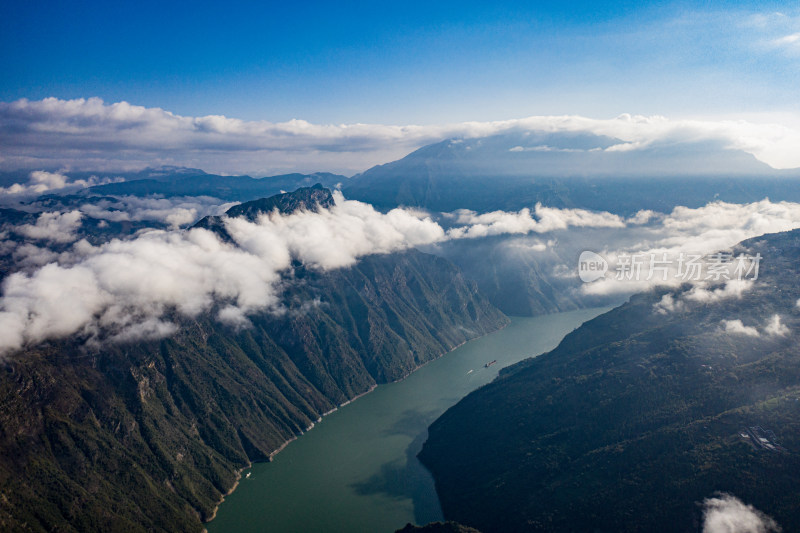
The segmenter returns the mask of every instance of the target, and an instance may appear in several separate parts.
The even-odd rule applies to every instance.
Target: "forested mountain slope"
[[[169,318],[179,326],[176,333],[161,340],[86,345],[81,337],[52,341],[7,356],[0,372],[0,530],[12,531],[199,531],[224,493],[234,485],[237,469],[268,457],[290,439],[306,430],[323,414],[378,384],[396,380],[467,340],[501,328],[508,322],[449,261],[412,250],[401,253],[367,256],[352,267],[324,272],[296,265],[287,273],[281,310],[250,315],[251,326],[237,329],[218,322],[213,309],[193,320],[177,313]]]
[[[551,352],[505,370],[496,381],[467,396],[434,423],[420,457],[433,473],[446,518],[486,531],[698,531],[704,500],[723,490],[771,515],[788,531],[800,530],[799,486],[800,458],[800,321],[798,277],[800,273],[800,230],[745,241],[738,250],[763,255],[759,279],[740,295],[711,290],[692,300],[686,287],[664,300],[665,289],[635,296],[628,303],[582,325]]]

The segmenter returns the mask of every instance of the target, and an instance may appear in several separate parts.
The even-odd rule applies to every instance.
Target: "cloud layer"
[[[80,227],[83,214],[77,210],[63,213],[57,212],[47,212],[40,214],[34,224],[24,224],[15,229],[16,232],[23,236],[33,240],[42,240],[57,243],[67,243],[76,240],[75,231]]]
[[[7,187],[0,187],[0,201],[9,200],[16,202],[25,199],[33,198],[51,191],[70,191],[123,180],[119,178],[100,177],[92,176],[88,179],[71,180],[66,176],[60,173],[37,170],[30,172],[28,183],[15,183]],[[0,151],[0,163],[3,162],[3,153]]]
[[[533,213],[526,207],[518,212],[497,211],[480,214],[470,210],[462,209],[446,215],[460,226],[447,231],[450,238],[473,238],[507,234],[543,233],[575,227],[623,228],[626,224],[621,217],[607,212],[595,212],[582,209],[563,209],[544,207],[541,203],[537,203]]]
[[[174,326],[163,320],[172,310],[189,317],[213,310],[222,321],[239,325],[247,324],[247,314],[265,310],[281,312],[282,285],[292,261],[299,261],[311,268],[326,270],[348,267],[365,255],[386,253],[448,241],[498,235],[548,234],[546,239],[533,238],[526,250],[539,255],[560,246],[580,246],[581,238],[596,243],[599,231],[613,248],[602,251],[612,264],[607,279],[580,286],[587,295],[598,295],[635,292],[661,282],[657,279],[634,282],[613,279],[613,267],[623,253],[634,251],[662,252],[684,250],[710,252],[764,233],[800,227],[800,204],[763,202],[743,205],[713,203],[698,209],[677,208],[669,214],[643,213],[626,220],[614,214],[574,209],[556,209],[537,205],[533,211],[477,213],[463,209],[444,216],[445,228],[427,213],[412,209],[395,209],[383,214],[367,204],[346,199],[337,190],[333,208],[282,215],[276,212],[260,216],[256,221],[222,218],[233,243],[221,241],[215,233],[202,229],[143,230],[131,237],[93,246],[76,235],[86,215],[117,220],[152,218],[177,226],[203,211],[221,210],[211,199],[121,199],[118,205],[81,206],[80,210],[41,213],[35,221],[6,229],[7,238],[13,232],[28,242],[0,241],[24,270],[6,277],[0,307],[0,351],[6,353],[44,340],[79,334],[96,342],[104,339],[121,340],[170,334]],[[739,297],[753,285],[751,281],[731,281],[719,287],[704,282],[680,294],[668,295],[657,305],[657,312],[673,312],[688,304]],[[768,336],[787,333],[778,316],[762,328]],[[744,325],[732,322],[723,326],[729,332],[743,332]]]
[[[800,168],[800,159],[796,147],[800,142],[800,132],[778,124],[759,124],[741,121],[670,120],[666,118],[623,115],[613,119],[599,120],[576,116],[537,116],[515,120],[434,125],[405,125],[354,124],[322,125],[300,120],[284,122],[248,121],[216,115],[197,117],[180,116],[159,108],[148,108],[123,102],[108,104],[97,98],[66,100],[49,98],[39,101],[20,100],[0,103],[0,166],[8,168],[69,166],[74,169],[130,169],[161,164],[192,166],[224,173],[270,174],[287,170],[317,171],[321,169],[352,173],[398,158],[423,145],[452,137],[478,137],[511,131],[584,132],[616,138],[623,141],[619,149],[635,150],[659,142],[668,143],[714,141],[728,147],[746,151],[776,168]]]
[[[374,253],[385,253],[446,238],[443,229],[429,218],[398,209],[383,215],[364,203],[344,200],[337,192],[337,204],[331,209],[318,212],[300,212],[287,216],[274,213],[251,223],[243,219],[226,219],[226,225],[236,244],[222,242],[213,232],[202,229],[183,231],[148,231],[128,240],[115,239],[96,248],[85,241],[78,241],[69,253],[60,255],[59,262],[48,264],[30,273],[17,272],[6,277],[0,308],[0,352],[12,351],[25,345],[78,333],[95,339],[114,338],[119,340],[166,334],[172,331],[172,326],[162,321],[164,314],[173,309],[186,316],[194,316],[221,304],[220,320],[243,323],[248,312],[280,309],[280,287],[282,275],[290,266],[292,260],[299,260],[313,268],[328,269],[352,265],[361,256]],[[44,228],[72,214],[41,214]],[[51,235],[60,235],[62,228],[58,224]]]
[[[780,232],[800,228],[800,203],[762,201],[746,204],[714,202],[699,208],[676,207],[669,215],[647,213],[647,224],[639,224],[643,216],[637,215],[626,222],[626,228],[622,231],[605,234],[606,243],[602,250],[595,246],[593,250],[609,260],[609,270],[604,279],[581,286],[581,291],[588,295],[627,294],[659,285],[677,286],[688,280],[679,276],[680,257],[689,258],[694,254],[706,256],[715,252],[729,249],[741,241],[769,233]],[[708,271],[704,269],[700,282],[691,292],[682,298],[698,301],[738,295],[750,286],[746,283],[728,283],[722,288],[709,289],[709,283],[723,280],[705,280]],[[639,276],[620,277],[622,265],[634,255],[640,258],[642,265]],[[652,277],[647,275],[651,257],[661,259],[665,254],[669,261],[667,273],[655,272]],[[754,269],[748,278],[753,278]],[[744,266],[751,267],[751,261]]]
[[[537,205],[533,213],[526,208],[517,213],[495,212],[482,215],[463,210],[448,216],[451,226],[447,231],[427,213],[411,209],[395,209],[383,214],[364,202],[346,200],[337,190],[333,208],[282,215],[276,212],[262,215],[254,222],[241,218],[223,218],[225,226],[234,243],[222,242],[215,233],[202,229],[147,230],[127,240],[116,239],[95,247],[82,239],[60,254],[30,243],[17,246],[13,256],[20,266],[40,267],[6,277],[0,308],[0,352],[10,352],[26,345],[78,333],[95,340],[110,339],[122,340],[168,334],[174,329],[162,319],[171,309],[189,317],[216,308],[219,320],[240,325],[247,323],[246,314],[261,310],[281,311],[281,286],[292,261],[299,261],[311,268],[326,270],[348,267],[365,255],[386,253],[450,240],[505,234],[543,233],[575,227],[624,227],[624,221],[615,215],[575,209],[553,209]],[[35,223],[22,225],[11,230],[35,242],[64,244],[75,240],[83,215],[120,220],[149,216],[163,221],[184,222],[184,215],[197,215],[195,207],[186,210],[193,200],[202,208],[211,209],[199,199],[167,200],[122,198],[121,205],[127,210],[111,210],[105,205],[81,206],[81,211],[41,213]]]
[[[209,215],[220,215],[239,202],[222,203],[219,199],[205,196],[160,198],[156,197],[121,196],[112,198],[106,197],[98,200],[94,198],[80,205],[80,211],[88,216],[98,219],[116,222],[129,221],[152,221],[164,223],[173,228],[184,226],[191,224],[203,217]]]

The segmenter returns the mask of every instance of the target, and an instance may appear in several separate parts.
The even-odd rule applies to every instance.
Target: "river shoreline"
[[[264,462],[271,462],[276,455],[282,451],[291,443],[310,430],[325,417],[333,413],[375,390],[378,386],[377,382],[371,386],[368,390],[359,394],[324,413],[303,432],[288,439],[277,448],[269,454],[267,459],[263,461],[254,461],[236,471],[237,476],[236,480],[232,486],[227,492],[223,494],[220,500],[215,506],[209,518],[203,522],[208,523],[214,520],[218,512],[219,508],[225,500],[225,497],[231,495],[237,488],[242,478],[242,473],[253,466],[253,464]],[[486,336],[503,330],[509,326],[510,322],[495,330],[464,341],[430,360],[415,366],[410,372],[395,380],[387,383],[397,383],[403,381],[423,367],[449,354],[468,343]],[[208,533],[204,527],[203,533]]]
[[[440,356],[417,366],[405,379],[383,383],[374,391],[306,435],[269,464],[254,464],[250,476],[220,508],[215,520],[204,526],[212,533],[261,533],[268,530],[277,533],[293,533],[297,531],[351,531],[355,533],[389,533],[407,523],[424,524],[444,519],[432,473],[415,457],[430,424],[466,395],[495,379],[501,368],[552,350],[576,327],[600,313],[602,309],[589,309],[534,317],[510,317],[510,324],[496,324],[495,334],[487,334],[447,350],[457,352],[446,357]],[[496,359],[498,364],[486,368],[486,363]]]
[[[242,478],[243,471],[251,467],[253,463],[251,463],[246,466],[237,470],[236,471],[236,479],[234,483],[230,489],[224,494],[222,496],[219,502],[215,506],[210,517],[203,523],[208,523],[212,521],[216,516],[220,506],[225,501],[225,497],[231,495],[235,490],[238,486]],[[207,529],[203,528],[203,533],[207,533]]]

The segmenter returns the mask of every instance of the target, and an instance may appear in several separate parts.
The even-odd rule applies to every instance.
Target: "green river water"
[[[237,489],[225,499],[213,521],[207,524],[208,533],[333,532],[392,532],[410,522],[420,524],[443,519],[432,477],[416,458],[427,435],[427,427],[448,408],[470,392],[495,378],[500,368],[554,348],[564,336],[582,323],[607,310],[603,308],[576,311],[536,317],[514,317],[507,328],[468,343],[419,369],[402,381],[379,386],[373,391],[325,417],[314,428],[291,443],[270,462],[255,464],[245,472]],[[496,359],[497,363],[487,368],[484,364]]]

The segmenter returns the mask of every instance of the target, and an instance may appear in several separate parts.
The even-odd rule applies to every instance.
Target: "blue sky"
[[[328,3],[248,2],[171,4],[164,2],[72,2],[3,1],[0,11],[0,100],[99,97],[108,102],[124,101],[193,116],[218,114],[250,120],[285,121],[296,117],[316,123],[348,123],[419,124],[516,118],[532,115],[577,114],[605,119],[623,113],[662,114],[672,117],[761,115],[794,120],[800,110],[799,98],[800,32],[798,10],[767,2],[508,2],[498,6],[479,2]]]

